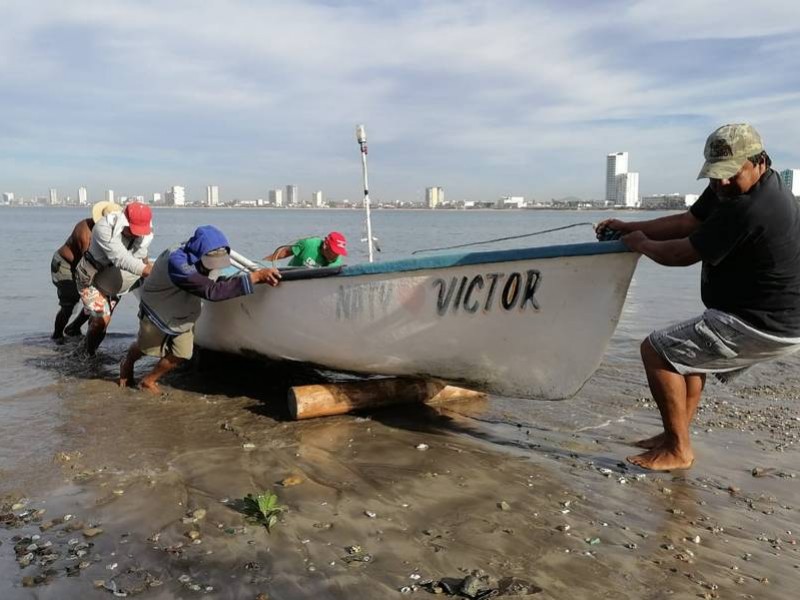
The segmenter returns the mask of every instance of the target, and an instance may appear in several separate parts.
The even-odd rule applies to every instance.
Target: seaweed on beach
[[[257,495],[249,494],[234,504],[234,508],[246,515],[249,522],[265,526],[268,532],[271,532],[272,528],[278,521],[279,516],[286,511],[286,507],[278,503],[278,496],[269,490]]]

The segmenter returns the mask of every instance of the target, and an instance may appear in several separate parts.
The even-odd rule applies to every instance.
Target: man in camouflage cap
[[[630,248],[665,266],[687,266],[702,261],[701,296],[707,309],[702,315],[654,332],[641,345],[641,353],[650,389],[661,413],[664,432],[634,444],[647,450],[627,460],[647,469],[662,470],[689,468],[695,460],[689,436],[689,427],[700,401],[707,374],[712,373],[722,382],[729,381],[758,363],[792,354],[800,347],[800,207],[772,166],[759,134],[750,124],[727,124],[714,131],[707,139],[704,152],[705,161],[697,179],[709,178],[708,187],[687,212],[636,223],[610,219],[598,224],[598,238],[608,229],[622,232],[622,241]]]

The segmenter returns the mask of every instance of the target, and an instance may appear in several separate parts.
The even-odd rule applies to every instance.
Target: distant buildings
[[[3,204],[13,204],[14,202],[15,196],[13,192],[6,192],[2,194],[2,200]]]
[[[218,186],[214,185],[209,185],[206,189],[206,206],[219,206],[219,190]]]
[[[182,186],[172,186],[172,188],[165,192],[165,204],[171,206],[185,206],[185,188]]]
[[[86,187],[80,187],[78,190],[78,204],[82,206],[88,204],[88,195]]]
[[[286,204],[289,206],[294,206],[299,204],[298,186],[294,185],[288,185],[285,187],[286,193]]]
[[[425,204],[427,207],[432,209],[435,208],[444,202],[444,189],[441,187],[430,187],[426,188],[425,199]]]
[[[617,197],[616,204],[631,208],[639,206],[639,174],[635,172],[627,172],[617,175]]]
[[[681,210],[688,208],[699,198],[699,194],[685,194],[674,193],[670,194],[658,194],[642,197],[640,207],[644,209]]]
[[[506,208],[522,208],[525,206],[525,202],[524,197],[520,196],[506,196],[498,199],[495,204],[495,208],[505,209]]]
[[[786,169],[780,172],[781,177],[786,186],[794,196],[800,196],[800,169]]]
[[[110,189],[107,189],[105,193],[105,201],[110,202],[114,202],[114,190]]]
[[[54,188],[50,188],[49,191],[49,200],[48,204],[52,206],[53,205],[57,205],[58,203],[58,194],[56,189]]]
[[[162,201],[162,194],[158,192],[154,192],[152,195],[152,204],[160,204]]]
[[[607,202],[617,203],[617,176],[628,171],[628,152],[618,152],[607,155],[606,186],[606,194],[605,198]]]
[[[316,191],[312,193],[311,202],[312,206],[316,208],[320,208],[324,206],[323,201],[323,195],[322,191]]]
[[[280,189],[274,189],[269,191],[269,202],[272,206],[279,207],[283,207],[283,191]]]
[[[639,206],[639,173],[628,171],[628,152],[623,152],[607,154],[606,185],[606,202],[631,208]]]

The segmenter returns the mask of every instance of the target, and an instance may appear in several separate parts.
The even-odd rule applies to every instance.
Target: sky
[[[800,4],[796,0],[546,1],[521,0],[381,1],[289,0],[164,1],[0,0],[0,190],[24,196],[44,195],[54,186],[62,197],[85,185],[93,202],[109,188],[126,195],[149,194],[184,184],[188,200],[204,200],[206,184],[219,185],[221,200],[266,197],[269,189],[296,183],[304,200],[317,188],[333,199],[362,197],[361,165],[354,127],[364,123],[368,134],[370,194],[375,201],[423,200],[425,186],[443,186],[447,200],[492,200],[509,194],[544,200],[569,196],[603,198],[607,153],[629,151],[630,170],[640,172],[640,193],[698,193],[705,185],[696,178],[706,135],[723,123],[749,121],[760,131],[776,168],[800,168]]]

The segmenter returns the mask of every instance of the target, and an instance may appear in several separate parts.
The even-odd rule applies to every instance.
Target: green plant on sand
[[[243,500],[243,511],[251,521],[265,526],[270,533],[272,528],[276,524],[281,513],[285,511],[286,507],[278,504],[278,496],[270,491],[267,491],[255,496],[251,494],[247,494]]]

